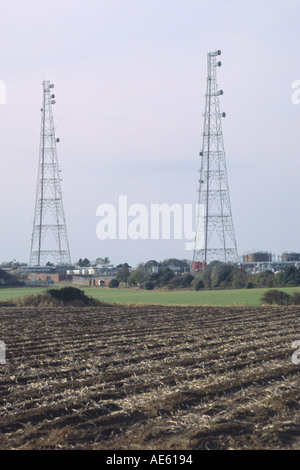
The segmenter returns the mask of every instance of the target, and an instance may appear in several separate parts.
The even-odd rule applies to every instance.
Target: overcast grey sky
[[[59,139],[58,156],[62,172],[62,187],[72,261],[76,261],[81,257],[95,258],[108,256],[114,264],[128,261],[132,266],[149,259],[162,260],[171,257],[191,259],[192,253],[185,250],[185,240],[99,240],[96,235],[96,208],[103,203],[117,204],[119,196],[127,196],[129,204],[173,203],[196,204],[205,97],[207,52],[221,48],[222,67],[218,71],[218,84],[224,91],[220,107],[228,116],[222,121],[233,216],[239,254],[253,249],[268,250],[278,255],[285,251],[300,251],[300,219],[298,215],[300,155],[300,106],[292,102],[292,81],[300,80],[299,35],[300,0],[53,0],[49,2],[38,0],[1,0],[0,54],[1,76],[6,86],[6,104],[0,104],[1,183],[0,188],[0,206],[1,228],[0,261],[12,260],[29,261],[38,162],[42,81],[51,80],[55,85],[56,103],[54,117]]]

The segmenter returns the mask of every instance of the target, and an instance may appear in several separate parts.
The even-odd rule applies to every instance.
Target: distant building
[[[32,282],[47,283],[51,284],[51,283],[63,281],[68,280],[67,271],[68,266],[61,266],[57,267],[49,266],[25,266],[21,268],[28,272],[28,279]]]
[[[272,260],[272,254],[268,252],[251,252],[253,253],[248,253],[244,254],[243,259],[244,262],[247,263],[268,262],[271,262]]]
[[[300,253],[288,252],[282,254],[281,258],[283,262],[300,261]]]

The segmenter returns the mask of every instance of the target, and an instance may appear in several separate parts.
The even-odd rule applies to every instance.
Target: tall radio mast
[[[223,91],[218,89],[217,80],[217,69],[222,63],[217,60],[222,51],[218,50],[207,54],[207,68],[208,68],[203,137],[202,149],[200,153],[201,159],[198,206],[199,210],[197,218],[195,244],[193,259],[194,268],[198,264],[204,266],[215,260],[226,262],[238,262],[237,244],[235,237],[231,208],[223,137],[221,119],[227,115],[220,112],[219,96],[223,95]]]
[[[30,266],[44,266],[48,261],[58,265],[71,265],[71,260],[63,205],[62,196],[60,172],[58,162],[56,145],[59,140],[55,136],[55,131],[53,117],[52,107],[55,103],[55,96],[53,92],[54,85],[47,81],[43,81],[43,99],[41,113],[41,123],[40,144],[36,200],[31,244],[30,261]]]

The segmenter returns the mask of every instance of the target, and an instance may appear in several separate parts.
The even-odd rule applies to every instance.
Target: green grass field
[[[34,295],[46,289],[41,287],[31,288],[23,287],[25,288],[1,288],[0,291],[0,301],[12,299],[12,300],[29,295]]]
[[[138,304],[181,305],[213,305],[217,306],[236,305],[247,305],[256,306],[261,304],[261,296],[270,289],[249,289],[227,290],[193,291],[155,291],[136,290],[124,288],[112,289],[98,289],[88,288],[84,289],[86,294],[94,297],[105,302],[128,303]],[[279,289],[291,294],[295,292],[300,292],[300,287],[286,288]]]
[[[159,290],[147,291],[140,289],[121,288],[112,289],[108,288],[82,288],[87,295],[109,303],[134,304],[182,305],[213,305],[217,306],[242,305],[257,306],[261,304],[261,296],[270,289],[266,288],[227,290],[193,291],[165,291]],[[30,294],[35,295],[46,288],[22,288],[0,289],[0,300],[16,299]],[[290,287],[288,288],[278,288],[292,295],[295,291],[300,293],[300,287]]]

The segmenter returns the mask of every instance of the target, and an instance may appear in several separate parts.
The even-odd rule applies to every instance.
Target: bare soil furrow
[[[67,308],[20,308],[8,307],[0,309],[0,339],[6,343],[6,364],[0,366],[0,449],[236,449],[300,449],[300,395],[299,388],[300,366],[292,361],[292,342],[300,339],[300,309],[296,307],[227,307],[121,306],[114,305],[105,307]]]

